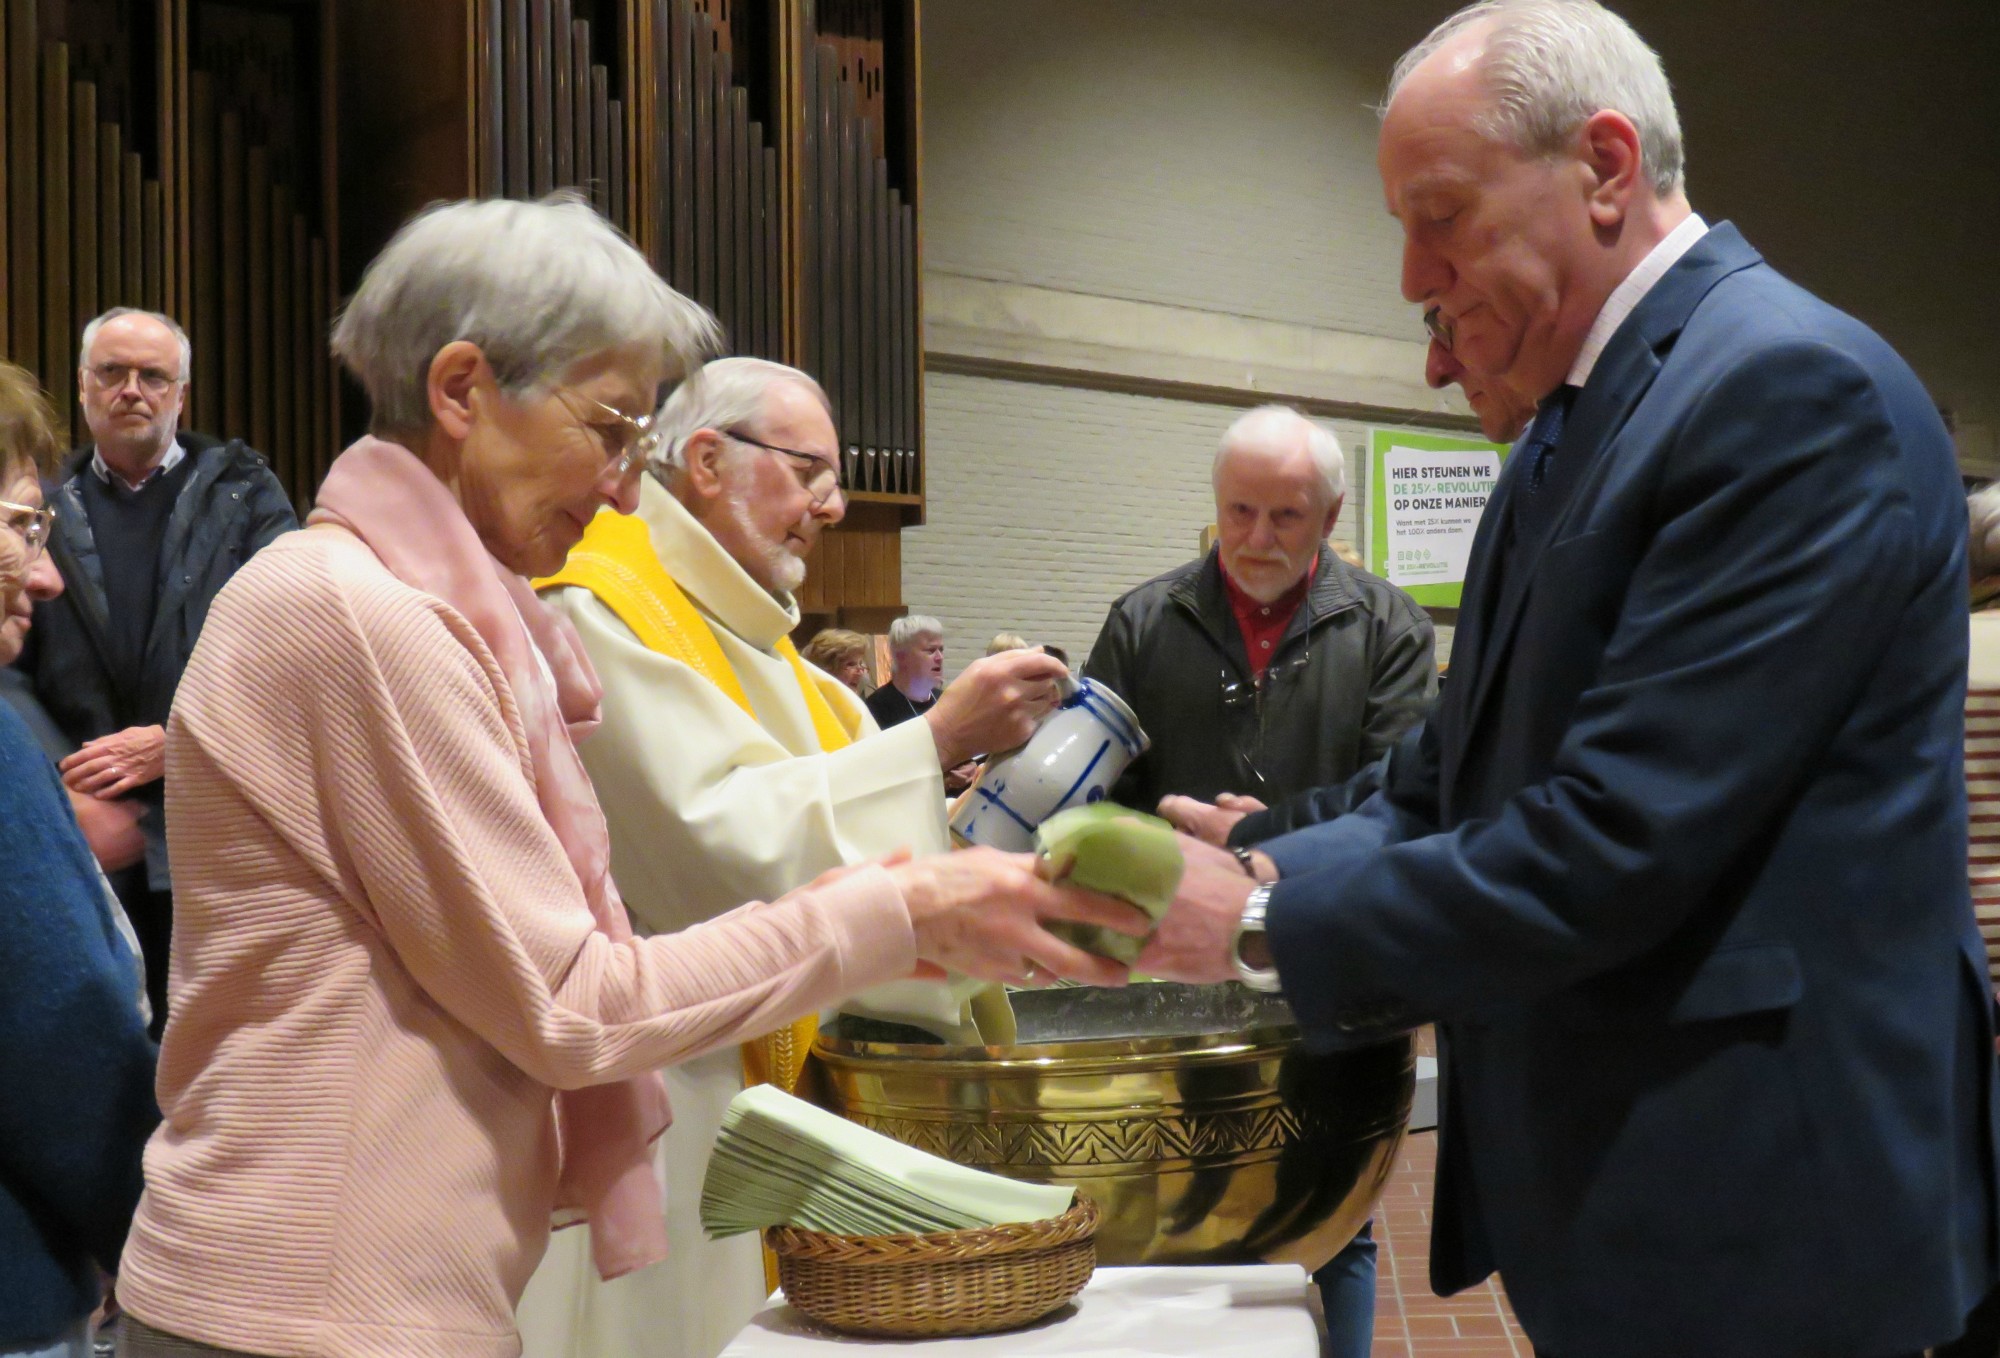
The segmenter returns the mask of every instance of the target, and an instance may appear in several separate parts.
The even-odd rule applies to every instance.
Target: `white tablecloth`
[[[877,1348],[910,1358],[968,1358],[1025,1355],[1130,1358],[1320,1358],[1323,1336],[1307,1273],[1289,1264],[1244,1266],[1100,1268],[1079,1298],[1049,1319],[1027,1329],[980,1337],[921,1341],[873,1340],[832,1335],[818,1329],[776,1295],[724,1352],[722,1358],[829,1358],[839,1349]]]

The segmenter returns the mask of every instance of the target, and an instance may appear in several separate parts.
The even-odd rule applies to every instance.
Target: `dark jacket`
[[[1546,483],[1530,497],[1522,457],[1507,461],[1472,548],[1450,679],[1435,712],[1389,759],[1384,789],[1348,814],[1264,845],[1284,874],[1269,902],[1271,948],[1308,1045],[1322,1050],[1428,1020],[1445,1021],[1442,1119],[1431,1249],[1432,1284],[1448,1294],[1497,1271],[1538,1349],[1606,1358],[1856,1358],[1918,1351],[1952,1337],[1997,1276],[1993,1007],[1965,869],[1966,515],[1951,441],[1916,375],[1875,334],[1776,275],[1730,226],[1718,225],[1670,269],[1615,333],[1575,402]]]
[[[153,1093],[155,1051],[133,1000],[136,966],[109,915],[96,868],[54,770],[10,705],[0,702],[0,844],[4,844],[6,871],[0,874],[0,1351],[52,1343],[91,1311],[98,1299],[97,1270],[114,1272],[142,1187],[141,1152],[159,1117]]]
[[[1305,599],[1277,647],[1261,684],[1253,683],[1244,643],[1229,604],[1216,552],[1134,588],[1114,604],[1084,667],[1084,675],[1109,686],[1131,706],[1153,747],[1131,765],[1111,795],[1124,804],[1151,811],[1163,796],[1179,793],[1211,802],[1221,792],[1245,793],[1271,803],[1316,786],[1339,782],[1382,755],[1418,717],[1437,683],[1430,618],[1401,590],[1324,550]]]
[[[216,594],[247,558],[298,523],[286,492],[263,457],[239,440],[223,443],[199,434],[180,435],[192,465],[171,512],[161,549],[159,596],[140,674],[116,683],[108,667],[107,611],[102,565],[82,499],[80,478],[92,475],[90,447],[75,453],[45,493],[58,518],[48,548],[65,582],[65,592],[56,600],[37,603],[26,650],[17,665],[31,676],[37,698],[76,745],[132,726],[165,725],[177,685]],[[152,809],[141,824],[147,839],[148,878],[154,890],[170,890],[163,818],[164,782],[155,782],[134,794]]]

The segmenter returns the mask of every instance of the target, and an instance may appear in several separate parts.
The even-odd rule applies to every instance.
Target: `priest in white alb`
[[[819,534],[845,514],[837,435],[826,394],[806,373],[760,359],[730,358],[709,363],[677,391],[658,416],[636,515],[600,514],[559,574],[540,583],[544,599],[575,624],[604,687],[602,728],[581,750],[611,827],[613,873],[638,928],[658,932],[682,929],[754,899],[771,899],[829,869],[907,848],[920,855],[949,849],[943,771],[978,753],[1019,745],[1056,701],[1062,663],[1038,652],[1012,652],[973,663],[923,718],[883,733],[848,687],[800,659],[789,637],[801,620],[794,597]],[[666,1263],[606,1284],[590,1273],[582,1228],[559,1232],[520,1309],[526,1358],[712,1358],[749,1319],[769,1291],[756,1235],[708,1242],[697,1222],[701,1177],[726,1104],[751,1079],[792,1087],[812,1038],[811,1022],[736,1051],[718,1052],[666,1072],[675,1121],[661,1141],[671,1252]],[[859,996],[847,1008],[963,1041],[1006,1020],[974,985],[910,981]]]

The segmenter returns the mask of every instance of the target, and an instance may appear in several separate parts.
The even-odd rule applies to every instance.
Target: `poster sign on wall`
[[[1470,438],[1377,428],[1371,430],[1365,554],[1369,570],[1408,591],[1418,603],[1435,607],[1457,607],[1473,537],[1507,451],[1504,446]]]

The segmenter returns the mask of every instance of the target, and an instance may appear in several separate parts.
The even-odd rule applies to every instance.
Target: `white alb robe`
[[[674,931],[803,885],[827,869],[908,847],[920,856],[949,849],[940,759],[927,723],[917,720],[880,733],[859,700],[831,680],[822,688],[846,725],[861,724],[855,745],[822,754],[795,672],[772,648],[799,623],[796,605],[762,590],[656,479],[646,476],[638,510],[664,566],[708,621],[757,715],[755,720],[695,669],[647,649],[604,603],[582,587],[557,587],[543,598],[574,622],[604,687],[603,724],[580,748],[610,826],[613,874],[637,927],[650,932]],[[711,1243],[699,1227],[698,1203],[708,1155],[728,1101],[742,1088],[740,1051],[733,1045],[665,1072],[675,1120],[655,1151],[665,1179],[670,1256],[660,1264],[606,1284],[591,1269],[586,1226],[558,1232],[519,1309],[525,1358],[713,1358],[759,1309],[766,1295],[758,1237],[754,1233]],[[912,982],[872,1010],[912,1014],[942,1006],[940,1020],[958,1008],[940,986]]]

